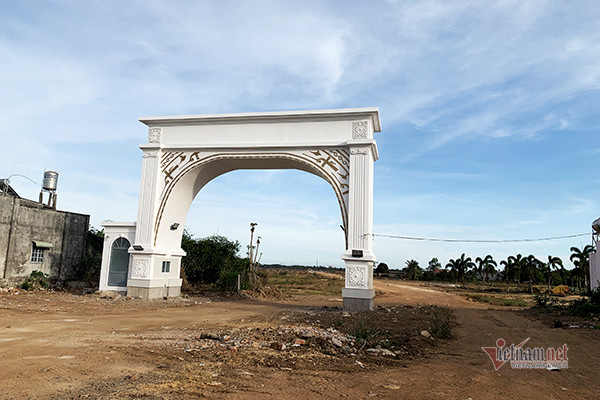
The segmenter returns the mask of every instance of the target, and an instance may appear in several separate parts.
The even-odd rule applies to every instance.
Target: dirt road
[[[325,305],[340,306],[339,300],[316,296],[270,301],[229,298],[194,298],[150,302],[122,299],[102,299],[95,295],[81,296],[62,293],[0,293],[0,339],[2,399],[87,398],[128,398],[309,399],[361,399],[365,398],[406,399],[523,399],[542,399],[597,398],[600,391],[598,364],[600,360],[600,336],[597,331],[584,329],[552,328],[517,311],[496,309],[466,300],[454,294],[396,282],[377,281],[377,304],[389,306],[407,304],[436,304],[450,307],[456,315],[455,339],[434,347],[426,356],[399,364],[322,366],[315,362],[314,368],[293,369],[244,364],[244,360],[236,361],[244,367],[225,369],[225,365],[174,349],[171,344],[192,331],[221,328],[236,329],[251,326],[266,326],[281,314]],[[494,345],[499,337],[514,345],[530,337],[528,346],[557,348],[567,343],[569,368],[560,371],[511,369],[508,364],[495,371],[490,360],[480,347]],[[152,375],[164,376],[166,371],[174,376],[188,370],[187,378],[168,383],[152,384]],[[156,397],[147,397],[150,389],[156,390]]]

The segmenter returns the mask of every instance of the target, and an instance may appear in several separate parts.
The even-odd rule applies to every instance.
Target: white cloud
[[[415,224],[414,234],[519,236],[523,234],[545,236],[553,229],[569,230],[589,225],[589,214],[597,213],[594,169],[586,164],[596,156],[597,107],[600,84],[600,33],[597,28],[598,12],[594,2],[583,2],[577,7],[561,1],[435,1],[370,3],[233,1],[193,2],[141,1],[127,3],[108,1],[39,4],[36,8],[8,3],[0,16],[0,53],[3,63],[0,127],[0,176],[7,175],[17,161],[16,171],[38,180],[44,168],[60,169],[59,204],[92,213],[93,221],[105,218],[134,220],[141,158],[137,144],[145,140],[146,130],[135,118],[142,115],[153,115],[368,106],[381,106],[384,131],[378,138],[382,158],[376,163],[376,222]],[[235,186],[235,173],[208,186],[197,199],[188,221],[204,235],[229,229],[235,237],[245,241],[248,217],[257,215],[265,232],[265,252],[286,260],[288,249],[295,261],[313,262],[312,248],[323,262],[339,263],[341,233],[337,200],[325,183],[300,178],[295,183],[306,191],[295,191],[286,186],[287,171],[245,174],[246,185]],[[562,157],[539,178],[528,170],[544,156],[529,146],[526,157],[531,163],[522,162],[525,144],[542,141],[553,158]],[[401,257],[390,244],[376,244],[386,258],[427,256],[434,251],[422,245],[403,244]],[[504,151],[502,159],[478,155],[481,144]],[[36,198],[39,187],[24,181],[18,183],[26,197]],[[546,179],[568,169],[575,185]],[[572,148],[547,132],[559,131],[575,143]],[[450,256],[457,247],[441,247],[442,254]],[[530,183],[544,180],[534,191]],[[582,194],[568,199],[567,192]],[[582,146],[573,132],[580,132]]]
[[[396,18],[388,17],[383,20],[395,27],[395,35],[383,38],[393,50],[388,52],[395,61],[386,63],[389,67],[385,73],[393,75],[398,81],[392,105],[387,105],[387,113],[397,119],[409,122],[422,129],[439,132],[435,141],[427,146],[435,148],[461,137],[483,135],[495,137],[519,136],[530,138],[547,129],[558,127],[564,129],[565,124],[549,125],[537,117],[515,120],[515,116],[547,109],[556,109],[563,102],[598,88],[600,57],[597,44],[600,38],[592,14],[584,15],[584,11],[563,10],[564,5],[546,1],[481,3],[473,2],[428,2],[396,3]],[[562,24],[557,23],[567,11],[571,15],[580,14]],[[573,37],[573,31],[587,36],[587,41]]]

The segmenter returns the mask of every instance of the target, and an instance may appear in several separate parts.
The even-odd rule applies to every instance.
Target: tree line
[[[477,282],[481,284],[481,290],[484,290],[486,281],[499,280],[507,283],[507,292],[513,286],[520,292],[522,284],[526,284],[530,292],[533,293],[535,285],[543,283],[548,286],[548,291],[554,285],[564,284],[583,290],[589,289],[590,256],[595,250],[593,246],[587,244],[584,248],[571,247],[570,260],[576,268],[567,271],[561,258],[550,255],[545,259],[541,260],[532,255],[524,256],[520,254],[512,255],[497,263],[491,255],[487,255],[473,259],[464,253],[455,259],[450,259],[444,267],[437,258],[432,258],[425,269],[421,268],[418,262],[413,259],[406,261],[405,266],[401,271],[405,278],[410,280],[443,281],[465,284],[467,282]],[[389,273],[389,267],[384,263],[379,263],[374,272],[382,274]]]

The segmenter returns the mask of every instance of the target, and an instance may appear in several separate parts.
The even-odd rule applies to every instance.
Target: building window
[[[32,241],[32,249],[30,261],[34,263],[43,263],[44,259],[45,251],[53,247],[51,243],[39,241]]]
[[[36,247],[35,244],[32,248],[31,257],[31,262],[36,263],[43,263],[44,259],[44,253],[46,249],[44,248]]]
[[[162,273],[169,273],[170,271],[170,261],[163,261],[162,264]]]

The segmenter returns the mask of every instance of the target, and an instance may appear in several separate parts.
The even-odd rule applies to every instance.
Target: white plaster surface
[[[139,119],[149,127],[147,143],[139,145],[143,151],[140,193],[134,244],[144,250],[130,250],[136,276],[130,278],[127,286],[144,287],[179,284],[180,258],[185,254],[180,247],[183,230],[188,211],[196,195],[208,182],[222,174],[239,169],[300,169],[325,179],[333,188],[339,203],[342,222],[347,234],[347,246],[342,257],[353,272],[352,279],[346,279],[346,286],[372,293],[372,264],[376,259],[372,249],[373,187],[373,164],[379,156],[373,134],[381,130],[378,108],[349,109],[160,117],[148,117]],[[163,260],[171,260],[171,274],[161,274],[159,270]],[[362,250],[363,257],[352,257],[352,250]],[[107,266],[103,254],[103,273]]]

